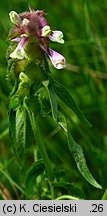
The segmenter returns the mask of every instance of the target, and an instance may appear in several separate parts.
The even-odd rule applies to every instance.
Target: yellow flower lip
[[[42,37],[46,37],[50,34],[51,34],[52,31],[51,30],[50,26],[47,25],[43,27],[42,30]]]

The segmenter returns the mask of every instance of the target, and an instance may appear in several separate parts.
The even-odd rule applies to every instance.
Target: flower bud
[[[14,24],[17,24],[21,22],[20,16],[14,11],[11,11],[9,14],[11,22]]]

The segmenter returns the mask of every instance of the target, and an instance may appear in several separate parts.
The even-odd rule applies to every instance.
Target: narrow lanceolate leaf
[[[107,200],[107,187],[103,195],[101,200]]]
[[[90,172],[87,166],[84,154],[82,149],[80,145],[76,143],[72,136],[71,135],[68,130],[68,126],[65,118],[63,114],[61,113],[59,113],[58,118],[58,124],[62,127],[65,132],[67,136],[68,144],[69,149],[72,154],[75,161],[78,169],[79,171],[85,179],[87,181],[92,185],[97,188],[102,189],[102,188],[96,181]]]
[[[102,188],[96,181],[93,177],[88,168],[86,162],[83,151],[80,145],[76,143],[72,136],[68,133],[68,145],[71,152],[76,163],[78,169],[82,175],[85,179],[87,181],[92,185],[97,188],[102,189]]]
[[[12,145],[12,147],[16,156],[18,160],[24,156],[24,152],[26,143],[26,114],[25,109],[22,108],[24,107],[18,107],[16,112],[12,109],[10,110],[9,115],[9,121],[10,137]]]
[[[25,192],[26,190],[27,194],[32,186],[33,181],[37,178],[35,177],[37,177],[41,174],[42,174],[45,168],[45,166],[43,160],[42,159],[38,161],[33,163],[28,172],[27,176],[25,178]]]
[[[81,111],[77,104],[75,102],[73,98],[70,93],[66,90],[64,86],[56,81],[54,81],[54,88],[56,93],[61,100],[74,112],[82,123],[89,127],[91,127],[91,125],[84,115]]]
[[[57,119],[57,112],[58,114],[57,106],[56,93],[55,95],[53,83],[50,83],[48,79],[47,81],[44,81],[42,82],[46,89],[48,93],[50,101],[52,112],[53,119],[56,121]]]
[[[24,154],[25,147],[26,143],[26,111],[23,107],[19,107],[16,112],[16,141],[17,149],[17,153],[19,157],[19,158],[23,156]]]

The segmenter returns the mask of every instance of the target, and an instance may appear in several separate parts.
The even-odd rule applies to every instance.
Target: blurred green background
[[[76,141],[82,146],[89,169],[99,184],[103,185],[103,191],[95,188],[85,181],[78,171],[70,153],[69,152],[66,139],[61,130],[57,125],[52,123],[51,119],[47,119],[47,121],[41,124],[41,130],[46,141],[48,154],[53,162],[59,167],[66,170],[66,176],[64,177],[68,183],[69,182],[77,186],[84,193],[85,199],[101,199],[107,186],[107,48],[107,0],[92,0],[88,1],[84,0],[37,0],[3,0],[0,5],[0,189],[0,197],[14,199],[18,197],[15,186],[13,188],[12,180],[21,186],[23,177],[20,172],[17,162],[14,157],[9,139],[8,124],[8,101],[9,91],[6,79],[7,68],[7,64],[5,56],[9,43],[7,40],[8,32],[11,26],[8,13],[12,10],[14,10],[18,13],[28,10],[28,5],[35,9],[43,10],[47,13],[46,17],[50,25],[53,30],[61,30],[64,34],[65,44],[61,45],[56,43],[50,43],[51,47],[65,56],[67,63],[67,67],[61,71],[55,69],[50,65],[52,76],[67,88],[92,125],[92,128],[85,128],[71,111],[66,109],[62,103],[62,105],[71,121],[71,128],[72,134]],[[26,169],[33,161],[31,152],[33,151],[30,147],[29,152],[30,155],[28,165],[26,165]],[[3,189],[5,189],[7,195],[3,194]]]

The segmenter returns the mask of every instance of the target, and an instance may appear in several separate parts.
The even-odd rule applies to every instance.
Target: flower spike
[[[48,47],[48,41],[49,39],[54,42],[57,42],[63,44],[64,42],[63,37],[63,33],[60,31],[52,31],[50,26],[49,26],[47,21],[45,18],[45,13],[42,11],[37,10],[37,11],[34,10],[30,8],[30,10],[31,11],[18,14],[14,11],[9,12],[10,19],[11,21],[14,25],[10,31],[9,34],[9,39],[14,42],[18,43],[15,49],[10,55],[11,58],[21,59],[26,58],[28,58],[29,54],[30,53],[26,53],[31,51],[31,49],[27,49],[29,47],[33,44],[33,50],[35,53],[38,52],[38,47],[41,54],[41,51],[48,55],[52,63],[56,69],[61,69],[65,67],[65,58],[60,54]],[[28,41],[26,48],[26,49],[24,49],[26,40]]]

